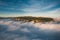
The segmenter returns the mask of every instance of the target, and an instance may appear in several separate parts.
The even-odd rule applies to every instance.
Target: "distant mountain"
[[[53,18],[43,17],[36,17],[27,16],[23,17],[14,17],[13,20],[18,21],[23,21],[28,22],[32,21],[37,22],[47,22],[54,21],[54,19]]]
[[[25,16],[23,17],[0,17],[0,19],[11,19],[15,21],[20,21],[29,22],[33,21],[34,22],[50,22],[55,20],[53,18],[43,17],[35,17],[29,16]]]

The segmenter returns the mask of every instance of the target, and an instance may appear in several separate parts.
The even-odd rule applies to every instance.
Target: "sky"
[[[13,17],[16,16],[14,17],[19,16],[35,16],[48,17],[60,17],[60,0],[0,0],[0,16],[3,17]]]

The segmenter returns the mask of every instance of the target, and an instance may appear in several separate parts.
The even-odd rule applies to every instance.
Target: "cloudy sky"
[[[8,17],[9,16],[37,16],[50,17],[60,17],[60,0],[0,0],[0,16]]]

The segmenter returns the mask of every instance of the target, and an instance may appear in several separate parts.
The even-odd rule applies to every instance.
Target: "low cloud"
[[[33,23],[33,22],[25,22],[25,23],[22,23],[22,22],[17,22],[17,21],[4,21],[4,20],[0,20],[0,38],[1,40],[47,40],[48,39],[48,40],[57,40],[58,39],[59,40],[59,37],[60,37],[59,33],[60,33],[60,25],[59,24],[47,23],[44,24],[44,23]],[[58,34],[58,35],[55,34]],[[59,35],[59,36],[58,35]]]

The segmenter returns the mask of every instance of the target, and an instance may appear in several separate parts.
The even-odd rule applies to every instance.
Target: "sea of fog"
[[[0,19],[0,40],[60,40],[60,23],[54,22],[50,22],[42,23],[38,22],[40,23],[29,22],[15,21],[7,19]]]

